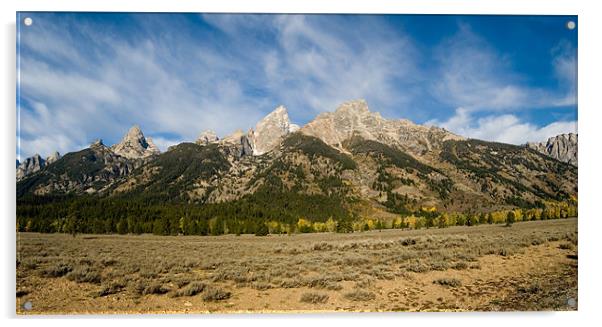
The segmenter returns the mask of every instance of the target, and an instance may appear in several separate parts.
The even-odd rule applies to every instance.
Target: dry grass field
[[[375,311],[481,311],[504,310],[577,310],[577,219],[567,219],[517,223],[510,227],[495,225],[415,230],[391,230],[346,234],[322,233],[318,234],[272,235],[266,237],[229,235],[213,237],[130,235],[79,235],[20,233],[17,239],[17,314],[117,313],[181,313]]]

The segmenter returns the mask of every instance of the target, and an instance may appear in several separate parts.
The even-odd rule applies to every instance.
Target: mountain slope
[[[182,143],[173,147],[168,151],[158,156],[152,161],[135,171],[112,190],[113,195],[122,195],[126,194],[132,197],[137,196],[161,202],[180,201],[188,201],[195,198],[190,192],[196,192],[199,196],[199,190],[206,186],[210,186],[220,173],[229,169],[229,164],[223,154],[218,150],[218,146],[214,144],[203,146],[192,143]],[[200,197],[204,196],[207,191],[200,192]]]
[[[24,179],[17,182],[17,198],[27,194],[34,195],[77,194],[102,192],[107,187],[119,179],[127,175],[137,166],[143,162],[134,162],[116,154],[98,140],[88,148],[75,152],[69,153],[43,169],[28,176]]]
[[[525,147],[499,143],[476,140],[469,140],[465,141],[446,141],[440,156],[443,162],[451,165],[453,169],[463,174],[468,184],[472,184],[473,189],[477,190],[486,195],[489,202],[504,202],[511,205],[520,205],[533,204],[537,201],[552,200],[566,200],[577,193],[577,169],[573,166],[553,159]]]

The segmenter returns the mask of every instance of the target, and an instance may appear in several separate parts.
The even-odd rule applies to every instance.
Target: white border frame
[[[2,10],[2,49],[0,53],[3,75],[0,82],[3,103],[1,123],[2,158],[0,171],[3,233],[2,282],[0,301],[4,323],[26,325],[51,324],[76,326],[82,323],[78,318],[55,318],[42,322],[36,319],[16,317],[14,292],[15,282],[15,172],[13,164],[16,140],[15,81],[15,25],[16,11],[81,11],[164,12],[255,12],[278,13],[395,13],[418,14],[497,14],[578,15],[578,45],[579,49],[578,90],[580,107],[578,117],[580,164],[580,211],[582,218],[579,225],[580,256],[579,265],[579,311],[555,313],[435,313],[418,313],[404,314],[392,313],[284,315],[239,315],[167,316],[179,319],[178,324],[192,325],[201,323],[233,325],[246,324],[266,326],[281,326],[284,319],[291,320],[291,325],[322,324],[342,324],[356,326],[377,323],[424,325],[503,326],[516,323],[561,326],[591,324],[600,319],[600,269],[600,238],[598,234],[602,232],[602,217],[595,216],[600,210],[594,205],[599,201],[596,192],[602,185],[600,178],[600,136],[601,84],[602,71],[599,63],[602,58],[600,35],[602,20],[597,1],[575,0],[562,1],[554,0],[541,1],[535,0],[420,0],[406,1],[376,0],[308,0],[292,3],[275,0],[246,1],[242,0],[201,1],[117,0],[94,1],[62,0],[48,1],[40,0],[1,1]],[[166,324],[162,319],[148,319],[143,323],[157,326]],[[121,325],[132,323],[128,320],[138,316],[128,316],[111,322]],[[104,323],[103,318],[88,323],[99,325]],[[164,319],[166,316],[149,316]],[[338,321],[327,321],[334,318]]]

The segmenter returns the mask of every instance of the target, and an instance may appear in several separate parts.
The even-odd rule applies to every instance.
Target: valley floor
[[[420,230],[392,230],[347,234],[323,234],[273,235],[265,237],[228,235],[215,237],[165,236],[79,235],[20,233],[17,238],[17,314],[188,313],[382,311],[440,311],[577,310],[577,218],[567,219],[517,223],[510,227],[496,225]]]

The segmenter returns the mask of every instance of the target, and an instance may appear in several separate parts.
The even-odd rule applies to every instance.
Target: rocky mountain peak
[[[237,129],[232,134],[225,136],[222,140],[221,138],[220,143],[237,144],[240,140],[241,137],[245,135],[245,134],[242,129]]]
[[[197,144],[205,145],[211,143],[213,143],[219,141],[219,139],[215,131],[211,130],[205,130],[200,134],[196,141]]]
[[[60,152],[56,151],[55,152],[46,158],[46,164],[51,164],[55,162],[61,158]]]
[[[46,166],[46,162],[40,155],[36,153],[31,157],[27,158],[21,162],[18,166],[16,170],[16,174],[17,180],[21,180],[26,176],[33,173],[37,172]]]
[[[365,139],[376,141],[403,149],[415,155],[421,155],[430,150],[435,146],[448,139],[463,139],[442,129],[432,129],[428,127],[415,124],[408,120],[389,120],[384,118],[377,112],[371,112],[366,101],[361,99],[343,103],[333,112],[322,113],[309,123],[300,129],[302,133],[319,138],[326,143],[342,150],[343,141],[350,139],[353,135],[360,136]]]
[[[572,133],[562,134],[548,138],[548,140],[544,142],[528,142],[526,146],[563,162],[566,162],[575,166],[578,166],[578,134]]]
[[[129,129],[126,135],[126,137],[131,138],[143,138],[144,136],[141,130],[139,125],[135,124]]]
[[[235,132],[229,135],[218,141],[220,145],[221,144],[229,147],[233,147],[235,150],[236,157],[240,158],[240,157],[248,155],[253,155],[253,149],[251,140],[254,133],[251,128],[246,134],[242,129],[237,129]]]
[[[104,144],[102,139],[97,139],[95,140],[91,143],[90,147],[104,147]]]
[[[290,121],[287,110],[284,106],[280,105],[270,113],[257,123],[251,137],[253,148],[253,155],[260,155],[272,150],[278,145],[284,136],[299,129],[298,125],[292,124]]]
[[[370,112],[367,101],[363,99],[359,99],[355,100],[349,101],[343,103],[334,111],[340,114],[355,115],[362,115],[369,114]]]
[[[160,151],[150,138],[146,138],[138,125],[134,125],[123,138],[120,143],[116,144],[112,147],[113,152],[127,158],[132,159],[144,158],[161,153]]]

